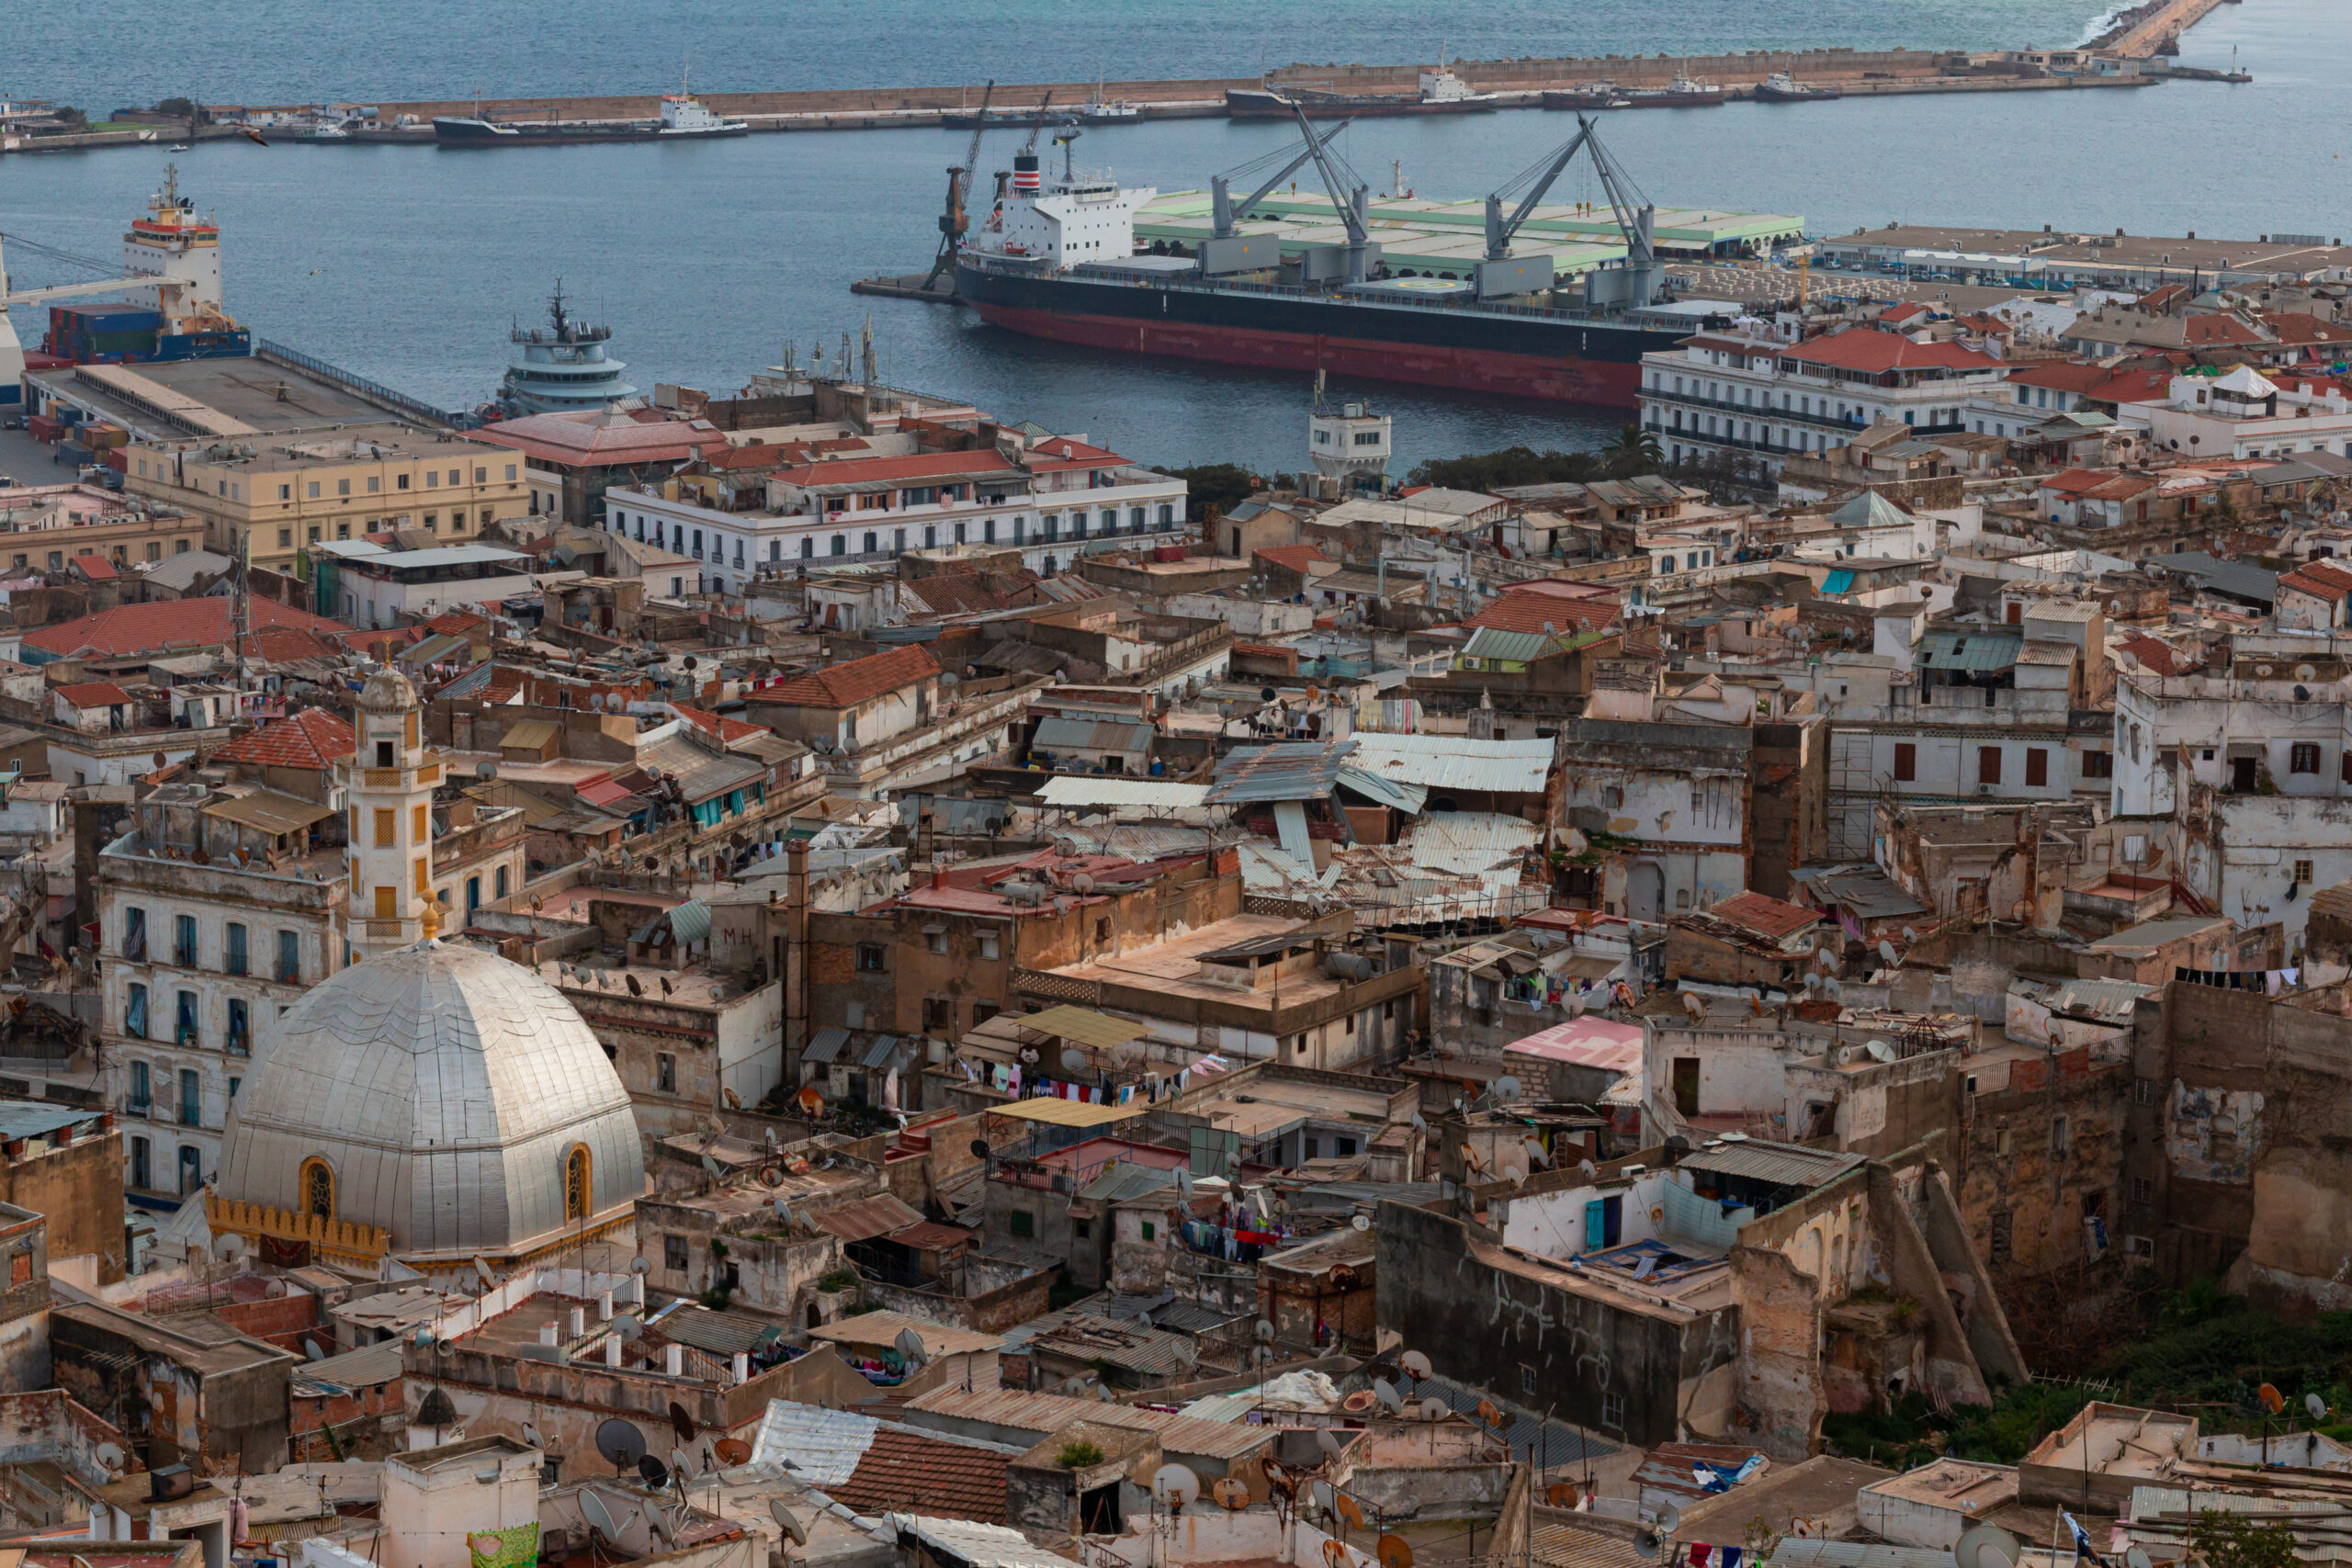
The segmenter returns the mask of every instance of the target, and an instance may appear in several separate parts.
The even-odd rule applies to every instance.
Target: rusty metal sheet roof
[[[893,1195],[885,1194],[807,1213],[808,1222],[838,1236],[846,1242],[868,1240],[920,1223],[924,1216]]]
[[[1676,1168],[1733,1176],[1782,1185],[1815,1189],[1863,1165],[1865,1156],[1753,1139],[1741,1139],[1695,1150],[1677,1162]]]
[[[1293,742],[1236,749],[1218,763],[1207,803],[1230,804],[1322,798],[1329,795],[1341,764],[1356,750],[1357,740]]]

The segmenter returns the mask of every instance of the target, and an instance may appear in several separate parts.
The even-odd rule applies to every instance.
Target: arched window
[[[584,1145],[575,1145],[567,1156],[564,1177],[565,1218],[567,1223],[587,1219],[592,1206],[592,1162],[590,1153]]]
[[[302,1213],[319,1217],[332,1219],[335,1213],[334,1173],[326,1161],[315,1156],[305,1161],[300,1170],[300,1192]]]

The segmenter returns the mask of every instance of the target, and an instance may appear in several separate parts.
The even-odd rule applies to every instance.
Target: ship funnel
[[[1013,161],[1012,189],[1016,195],[1035,196],[1041,189],[1039,156],[1032,151],[1016,153]]]

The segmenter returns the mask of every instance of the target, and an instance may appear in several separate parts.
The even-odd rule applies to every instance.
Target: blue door
[[[1605,1247],[1608,1229],[1608,1218],[1603,1201],[1593,1201],[1585,1205],[1585,1245],[1588,1249],[1597,1250]]]

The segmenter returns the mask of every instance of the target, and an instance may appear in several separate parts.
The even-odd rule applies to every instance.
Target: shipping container
[[[127,446],[117,446],[107,449],[104,459],[107,466],[117,473],[127,473],[129,457]]]
[[[33,439],[45,443],[52,443],[60,439],[63,428],[61,421],[53,417],[45,415],[32,415],[27,421],[28,433]]]
[[[77,467],[93,462],[93,454],[88,446],[77,441],[63,440],[58,443],[58,451],[53,460],[71,464]]]

